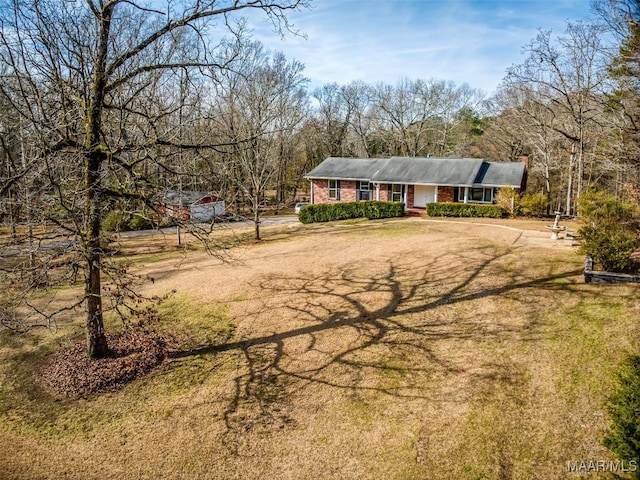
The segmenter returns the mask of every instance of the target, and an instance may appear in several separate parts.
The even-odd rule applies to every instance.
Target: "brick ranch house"
[[[406,209],[425,208],[429,202],[493,203],[498,188],[511,188],[521,192],[526,188],[528,157],[522,157],[521,162],[489,162],[482,159],[468,158],[402,157],[380,158],[351,158],[329,157],[303,177],[311,181],[311,203],[330,203],[368,200],[391,201],[403,201]]]

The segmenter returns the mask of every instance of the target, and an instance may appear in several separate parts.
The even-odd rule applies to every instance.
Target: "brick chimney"
[[[526,190],[528,177],[528,171],[530,166],[529,157],[528,155],[521,155],[520,158],[520,162],[524,164],[525,165],[525,169],[521,184],[520,191],[522,193]]]

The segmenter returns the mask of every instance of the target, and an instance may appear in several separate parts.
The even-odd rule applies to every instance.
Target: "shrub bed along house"
[[[300,211],[299,218],[300,222],[305,224],[317,222],[323,222],[356,218],[378,219],[381,218],[400,217],[404,215],[404,202],[361,201],[359,202],[349,202],[329,204],[313,204],[302,207]]]
[[[549,201],[546,195],[542,193],[526,193],[518,199],[517,206],[515,214],[520,215],[534,217],[543,217],[548,213],[549,207]]]
[[[549,209],[549,201],[547,197],[544,193],[526,193],[522,195],[512,188],[507,187],[499,189],[495,199],[496,204],[504,209],[505,213],[512,216],[543,217],[547,216]]]
[[[466,203],[437,202],[439,203],[431,203],[427,204],[426,208],[428,216],[455,217],[480,217],[501,218],[506,215],[504,208],[498,205],[489,205]]]

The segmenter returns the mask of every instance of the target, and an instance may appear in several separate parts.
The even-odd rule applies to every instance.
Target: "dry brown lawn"
[[[75,401],[52,399],[34,386],[30,374],[78,328],[60,325],[60,332],[0,337],[0,479],[549,479],[578,478],[567,470],[567,461],[611,459],[600,442],[608,421],[603,403],[611,387],[612,374],[626,352],[638,348],[638,287],[584,285],[581,274],[582,258],[562,242],[552,242],[542,227],[524,231],[512,224],[495,226],[406,219],[397,221],[340,223],[323,226],[281,228],[265,241],[234,250],[232,264],[201,254],[147,256],[138,267],[155,281],[145,287],[147,293],[178,292],[166,305],[163,327],[191,334],[195,342],[153,373],[116,392]]]

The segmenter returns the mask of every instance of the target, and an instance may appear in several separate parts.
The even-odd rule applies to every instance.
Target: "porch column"
[[[311,181],[310,196],[310,200],[311,204],[314,204],[314,183],[312,179]]]
[[[407,212],[408,210],[408,184],[405,184],[403,187],[403,191],[404,191],[403,195],[404,207],[404,211]]]
[[[378,183],[374,184],[376,192],[376,200],[379,201],[380,201],[380,185],[381,184]]]
[[[468,203],[468,193],[469,187],[465,187],[464,194],[464,199],[463,203]]]
[[[437,203],[438,201],[438,186],[435,186],[434,193],[434,203]]]

